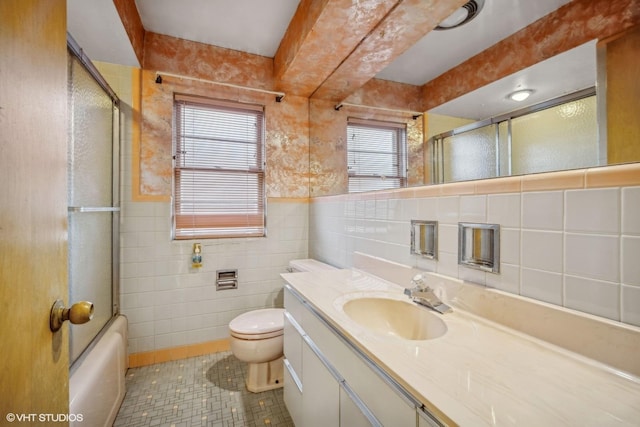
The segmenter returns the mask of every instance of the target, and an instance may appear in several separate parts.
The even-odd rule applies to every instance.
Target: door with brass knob
[[[69,384],[68,332],[51,333],[48,323],[51,304],[56,298],[68,295],[67,274],[67,151],[68,131],[66,33],[66,2],[62,0],[39,1],[33,0],[1,0],[0,9],[0,68],[3,72],[0,86],[1,116],[0,147],[1,155],[0,180],[0,299],[3,303],[0,327],[2,342],[0,353],[0,425],[39,425],[37,416],[23,423],[17,417],[32,414],[67,414],[69,410]]]
[[[93,318],[94,311],[94,307],[93,303],[86,301],[82,301],[74,304],[69,308],[65,308],[63,301],[59,299],[56,300],[51,309],[50,318],[50,328],[52,332],[57,332],[62,326],[63,322],[68,320],[73,324],[85,324]]]

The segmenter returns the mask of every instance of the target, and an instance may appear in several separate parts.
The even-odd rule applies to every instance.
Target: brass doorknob
[[[91,320],[94,312],[94,307],[93,303],[86,301],[82,301],[74,304],[69,308],[65,308],[63,300],[57,299],[51,308],[50,319],[50,328],[52,332],[56,332],[61,328],[64,321],[68,320],[73,324],[82,324]]]

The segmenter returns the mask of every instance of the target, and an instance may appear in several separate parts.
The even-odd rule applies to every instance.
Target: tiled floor
[[[246,370],[246,364],[237,360],[230,351],[143,367],[129,369],[126,379],[127,392],[113,427],[169,426],[182,427],[209,426],[294,426],[283,401],[283,389],[279,389],[258,393],[249,393],[244,385]]]

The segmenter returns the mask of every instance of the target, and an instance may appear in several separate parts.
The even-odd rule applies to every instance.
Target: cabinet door
[[[302,388],[298,385],[299,380],[290,363],[285,358],[284,363],[285,368],[284,371],[284,382],[283,397],[285,405],[293,421],[295,426],[304,426],[303,417]]]
[[[303,394],[302,398],[303,410],[303,427],[316,427],[339,426],[340,419],[339,414],[339,384],[332,374],[325,366],[306,342],[304,342],[302,352],[303,374]]]
[[[340,387],[340,426],[349,427],[370,427],[372,424],[362,411],[352,399],[344,388]]]
[[[367,365],[352,349],[345,344],[320,320],[309,310],[304,310],[303,315],[306,333],[321,350],[323,354],[346,381],[350,387],[383,426],[416,427],[416,408],[404,398]],[[306,391],[306,383],[303,383]],[[302,368],[306,371],[306,366]]]
[[[300,378],[302,374],[302,344],[303,338],[293,322],[295,321],[287,310],[284,316],[284,333],[283,342],[284,354],[295,374]]]
[[[417,410],[418,418],[418,427],[439,427],[441,424],[438,423],[431,418],[420,410],[420,409]]]

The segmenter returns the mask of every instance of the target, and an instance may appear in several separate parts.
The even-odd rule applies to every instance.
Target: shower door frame
[[[74,56],[97,83],[111,99],[112,103],[112,171],[111,175],[112,183],[112,206],[76,206],[68,208],[69,213],[77,213],[108,212],[112,213],[112,244],[111,317],[76,359],[72,361],[70,356],[70,372],[73,372],[74,368],[80,365],[82,360],[113,322],[120,312],[119,301],[120,288],[119,273],[120,239],[120,157],[122,136],[120,123],[121,117],[121,112],[119,107],[120,99],[71,35],[67,32],[67,42],[68,54]],[[71,271],[69,271],[69,295],[71,292]]]

